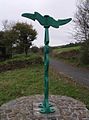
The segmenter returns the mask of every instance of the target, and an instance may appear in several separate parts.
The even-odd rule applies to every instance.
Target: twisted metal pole
[[[44,50],[44,91],[45,105],[46,103],[47,102],[48,102],[49,88],[49,83],[48,76],[49,62],[49,33],[48,28],[45,28],[45,36],[44,45],[45,43]]]
[[[44,100],[42,106],[41,104],[41,108],[40,112],[43,113],[51,113],[56,111],[52,108],[52,106],[49,102],[49,97],[48,99],[49,93],[49,82],[48,77],[49,63],[49,32],[48,28],[50,27],[45,27],[45,34],[44,45],[45,43],[44,50]]]

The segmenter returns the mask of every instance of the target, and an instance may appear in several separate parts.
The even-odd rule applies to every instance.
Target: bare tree
[[[89,0],[85,0],[81,2],[79,2],[79,4],[77,6],[77,11],[76,12],[74,21],[75,25],[75,35],[74,36],[77,41],[78,39],[78,41],[83,43],[81,49],[81,59],[82,57],[81,61],[84,63],[89,64]]]
[[[4,20],[2,21],[3,31],[11,30],[12,28],[16,23],[13,21]]]

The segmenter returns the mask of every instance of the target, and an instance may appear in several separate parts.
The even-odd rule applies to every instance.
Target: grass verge
[[[38,94],[42,94],[44,93],[43,78],[44,78],[43,71],[43,66],[41,65],[34,65],[36,66],[31,66],[27,68],[17,69],[12,71],[8,71],[6,72],[0,73],[0,105],[9,101],[16,98],[24,96],[28,96]],[[62,75],[58,74],[53,70],[51,69],[49,73],[49,92],[50,94],[59,95],[64,95],[72,97],[83,102],[87,105],[87,108],[89,108],[89,88],[87,88],[81,85],[74,83],[76,82],[70,82],[72,81],[68,79],[70,78],[64,77]]]

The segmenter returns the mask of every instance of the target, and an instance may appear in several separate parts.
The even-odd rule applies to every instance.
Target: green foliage
[[[6,30],[8,31],[4,31],[4,35],[3,44],[5,45],[7,54],[10,54],[12,57],[12,53],[13,45],[14,45],[16,40],[17,40],[17,34],[12,30]]]
[[[0,46],[3,45],[4,33],[3,31],[0,31]]]
[[[8,31],[4,31],[4,35],[3,38],[4,36],[3,43],[3,45],[4,43],[6,47],[11,46],[12,47],[15,42],[15,41],[17,38],[17,34],[12,30],[6,30]]]
[[[10,56],[11,57],[12,56],[12,52],[13,44],[14,44],[16,39],[17,39],[17,37],[16,33],[12,30],[8,30],[4,31],[0,31],[0,47],[3,47],[5,50],[5,52],[3,52],[3,56],[5,59]]]
[[[2,31],[0,31],[0,46],[2,46],[6,48],[6,56],[7,54],[9,55],[10,53],[11,57],[14,49],[14,52],[21,53],[25,52],[26,56],[28,53],[28,51],[31,45],[32,45],[32,41],[33,41],[35,40],[37,35],[37,31],[34,29],[33,28],[33,27],[30,23],[30,25],[26,23],[21,23],[17,22],[19,23],[14,24],[8,28],[7,27],[5,23],[5,25],[6,27],[4,28],[7,28]]]
[[[30,25],[26,23],[16,23],[15,27],[14,25],[13,28],[14,32],[16,32],[18,36],[18,38],[15,44],[18,46],[16,47],[19,47],[24,50],[24,51],[27,56],[28,52],[28,51],[31,45],[32,45],[32,41],[34,41],[35,40],[37,35],[37,31],[34,29],[33,28],[33,27],[30,23]]]
[[[38,53],[39,52],[39,48],[35,46],[34,45],[31,49],[32,52],[34,53]]]
[[[80,55],[81,62],[82,64],[89,65],[89,41],[86,41],[86,43],[85,41],[81,47],[81,57]]]

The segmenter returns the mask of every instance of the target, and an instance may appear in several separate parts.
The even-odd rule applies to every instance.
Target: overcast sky
[[[38,33],[37,40],[35,40],[34,45],[41,46],[45,45],[44,44],[44,29],[36,20],[35,22],[29,19],[25,18],[20,15],[23,13],[34,13],[36,11],[42,14],[42,15],[46,15],[46,14],[51,16],[55,18],[56,20],[59,19],[73,18],[76,11],[76,1],[78,0],[0,0],[0,31],[2,28],[2,21],[5,20],[12,21],[27,22],[33,24],[34,28],[36,29]],[[50,46],[57,46],[68,43],[74,42],[73,38],[69,37],[71,36],[70,34],[73,29],[73,27],[72,22],[69,23],[57,29],[51,27],[49,28],[50,40]]]

